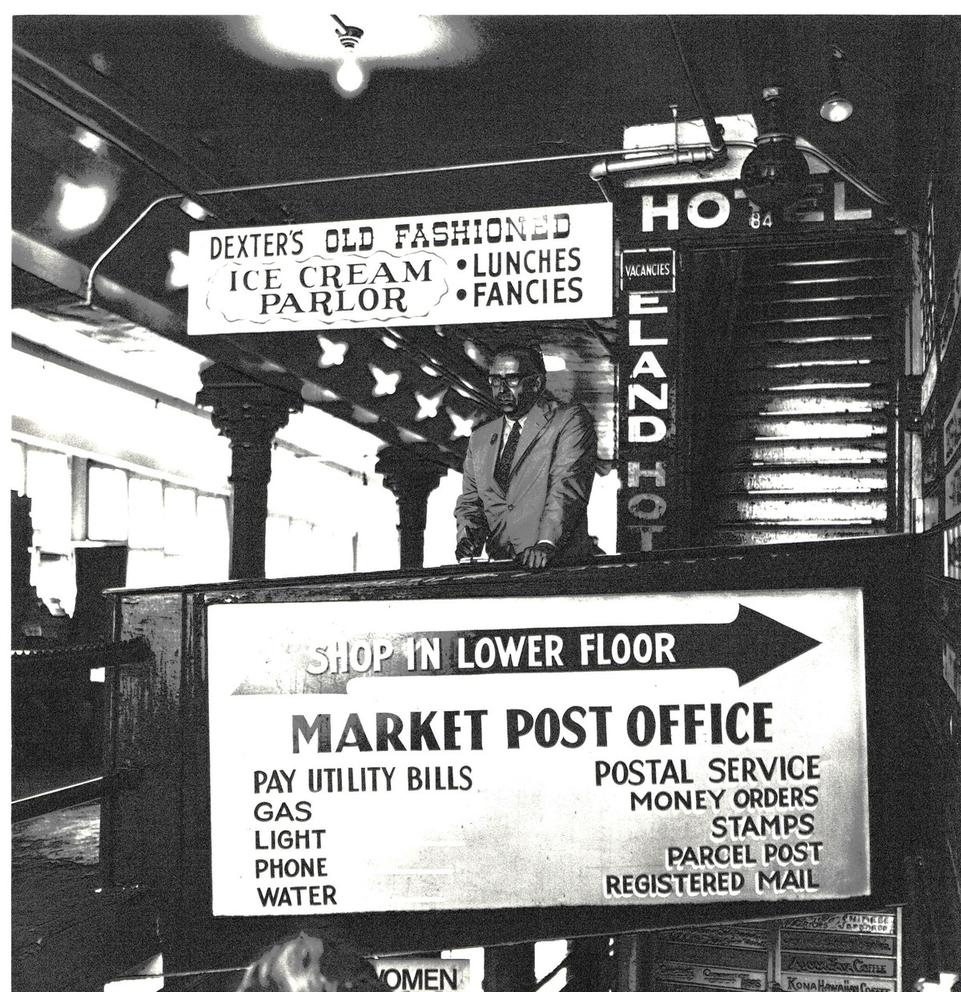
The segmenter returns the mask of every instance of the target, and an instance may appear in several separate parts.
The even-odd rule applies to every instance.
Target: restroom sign
[[[676,289],[676,254],[674,249],[669,247],[624,250],[621,257],[621,291],[656,294],[674,293]]]

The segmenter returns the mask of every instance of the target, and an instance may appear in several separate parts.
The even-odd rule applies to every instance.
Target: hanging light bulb
[[[353,96],[362,91],[366,84],[367,77],[357,58],[354,50],[364,33],[361,28],[345,24],[340,18],[332,14],[332,18],[337,24],[336,34],[344,51],[343,58],[335,76],[335,84],[345,96]]]
[[[346,95],[354,95],[362,90],[366,82],[366,76],[355,55],[352,51],[347,51],[336,74],[335,80],[340,90]]]

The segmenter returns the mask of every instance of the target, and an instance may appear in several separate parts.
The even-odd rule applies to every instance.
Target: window
[[[10,454],[9,473],[11,490],[21,496],[25,494],[26,488],[26,468],[24,448],[20,443],[11,441]]]
[[[35,546],[49,553],[69,554],[71,550],[71,532],[72,494],[70,468],[70,461],[67,455],[57,452],[28,448],[26,452],[26,495],[30,497]]]
[[[193,488],[140,476],[122,469],[91,464],[88,474],[87,530],[90,541],[125,541],[129,548],[126,584],[132,586],[150,586],[223,580],[228,573],[229,531],[226,496],[201,493]]]
[[[934,244],[935,230],[933,188],[929,183],[927,202],[927,213],[925,226],[921,233],[919,245],[919,257],[921,288],[922,348],[925,368],[935,348],[936,321],[935,262]]]
[[[198,556],[196,581],[217,581],[226,577],[229,557],[229,525],[227,511],[227,500],[222,497],[198,495],[197,502],[196,527]]]
[[[163,549],[164,486],[160,480],[131,477],[129,481],[128,497],[129,501],[129,518],[128,541],[131,549]]]
[[[88,494],[87,535],[90,540],[122,542],[126,541],[128,536],[128,478],[125,470],[96,466],[90,466],[88,474]]]
[[[190,555],[195,547],[196,513],[196,494],[194,490],[170,486],[166,486],[164,492],[163,519],[163,547],[166,554],[181,556]]]

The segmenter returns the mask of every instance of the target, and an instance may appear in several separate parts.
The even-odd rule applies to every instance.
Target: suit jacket
[[[596,433],[592,417],[582,405],[562,403],[548,394],[543,394],[528,413],[515,454],[506,493],[493,478],[506,421],[503,416],[476,429],[470,437],[463,475],[463,490],[455,505],[458,540],[469,536],[479,545],[484,538],[491,558],[511,557],[542,540],[552,541],[558,550],[557,561],[582,561],[594,554],[594,546],[587,532],[586,510],[594,478],[596,457]]]

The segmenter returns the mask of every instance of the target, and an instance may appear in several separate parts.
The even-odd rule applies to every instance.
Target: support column
[[[536,983],[534,961],[534,943],[523,943],[521,944],[486,947],[484,951],[484,975],[483,986],[484,992],[528,992],[533,989]]]
[[[223,364],[215,363],[200,372],[202,387],[195,398],[198,405],[211,408],[213,424],[221,434],[229,439],[231,450],[231,473],[229,479],[233,489],[229,578],[263,578],[265,574],[265,552],[268,484],[271,472],[271,448],[276,432],[288,423],[290,413],[301,410],[303,405],[300,397],[278,388],[262,384]]]
[[[605,992],[613,987],[615,977],[615,973],[609,938],[605,936],[572,939],[568,941],[569,961],[567,967],[567,982],[566,989],[572,992]]]
[[[395,495],[399,512],[400,568],[405,569],[422,568],[424,559],[424,534],[426,523],[428,498],[447,471],[447,466],[432,457],[435,450],[429,443],[408,445],[387,445],[378,452],[375,470],[383,476],[383,485]],[[455,542],[452,522],[451,531],[451,543]]]

